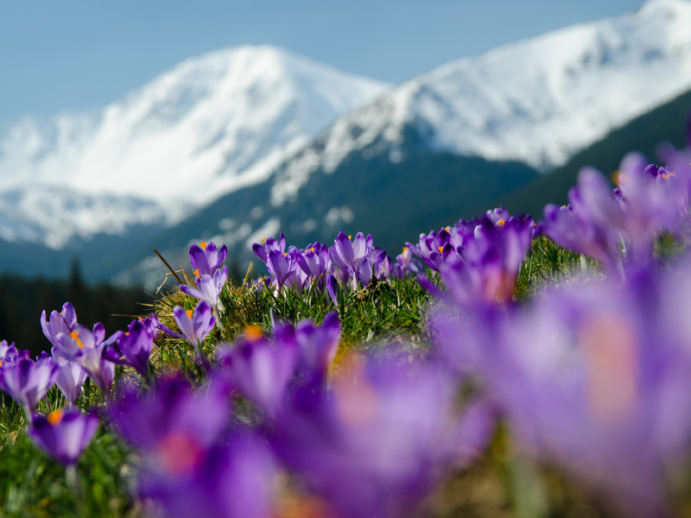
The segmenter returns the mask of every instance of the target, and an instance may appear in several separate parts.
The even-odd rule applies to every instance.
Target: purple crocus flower
[[[14,342],[11,344],[7,344],[9,343],[5,340],[1,340],[3,341],[0,341],[0,361],[1,361],[5,360],[8,355],[8,353],[12,348],[14,351],[15,356],[16,354],[16,347]],[[0,366],[2,365],[0,362]]]
[[[67,302],[63,305],[62,312],[52,311],[48,322],[46,319],[46,314],[45,309],[41,314],[40,319],[41,327],[45,336],[54,346],[57,345],[57,337],[59,333],[67,334],[71,333],[77,324],[77,319],[75,310],[71,303]]]
[[[179,286],[180,290],[184,293],[191,296],[204,301],[217,311],[220,299],[220,295],[227,281],[227,267],[223,265],[223,268],[217,270],[213,275],[204,274],[196,280],[197,289],[184,284]]]
[[[35,446],[47,453],[66,466],[75,465],[83,451],[91,442],[98,428],[99,421],[98,417],[92,414],[86,416],[76,409],[60,409],[53,412],[47,417],[36,415],[32,418],[32,424],[26,433]]]
[[[664,516],[662,482],[666,472],[688,456],[691,449],[691,407],[684,402],[691,388],[691,352],[687,346],[691,337],[684,315],[689,303],[691,278],[688,274],[661,282],[651,271],[630,274],[626,286],[610,282],[542,295],[531,309],[512,308],[506,313],[490,308],[475,324],[461,323],[457,318],[437,317],[435,325],[446,358],[463,370],[474,372],[483,382],[492,398],[499,404],[522,445],[534,455],[560,464],[595,490],[607,492],[620,506],[627,516]]]
[[[141,498],[150,499],[159,505],[167,518],[193,518],[202,516],[206,518],[266,518],[272,515],[272,481],[274,470],[272,459],[264,444],[250,435],[243,433],[233,433],[225,443],[197,453],[194,462],[183,472],[170,474],[147,468],[140,476],[139,494]],[[158,453],[162,459],[173,458],[168,464],[181,465],[185,459],[191,459],[190,446],[177,439],[162,446]]]
[[[136,389],[126,389],[117,399],[111,408],[110,413],[120,432],[127,440],[152,456],[154,461],[159,460],[159,464],[154,463],[163,471],[178,472],[190,467],[189,462],[195,461],[196,453],[207,449],[218,440],[227,423],[229,416],[229,408],[227,402],[227,390],[220,384],[213,384],[205,390],[195,394],[187,380],[178,376],[159,380],[153,392],[146,395],[140,395]],[[183,444],[189,444],[189,451],[174,452],[165,450],[177,442],[181,448]],[[178,453],[181,457],[166,456],[174,453]],[[159,454],[164,456],[157,459]]]
[[[14,363],[9,363],[2,366],[2,375],[0,381],[4,390],[30,413],[55,383],[58,373],[58,365],[52,358],[44,353],[35,361],[23,358]]]
[[[155,341],[159,333],[160,329],[160,321],[153,311],[149,316],[145,317],[139,317],[138,319],[144,326],[149,333]],[[113,341],[115,340],[112,336],[107,342]]]
[[[278,241],[271,237],[263,239],[263,244],[256,243],[252,245],[252,250],[259,259],[266,264],[268,261],[268,256],[269,252],[274,251],[284,254],[286,246],[286,241],[282,232]]]
[[[360,232],[356,236],[352,243],[350,237],[341,232],[339,232],[332,248],[329,249],[329,254],[331,261],[342,271],[345,280],[352,275],[353,279],[353,289],[357,289],[358,282],[363,282],[364,286],[368,284],[372,274],[372,264],[369,260],[373,247],[373,238],[369,234],[366,239],[364,234]]]
[[[593,258],[599,261],[612,272],[621,271],[618,243],[619,234],[609,225],[602,225],[592,220],[580,200],[579,187],[574,187],[569,192],[570,205],[559,208],[554,205],[547,205],[544,210],[544,220],[542,224],[545,234],[562,246]]]
[[[578,186],[569,192],[571,206],[559,209],[552,205],[545,207],[544,231],[557,243],[601,261],[610,270],[624,274],[624,265],[645,264],[651,260],[654,241],[663,228],[679,235],[681,219],[679,208],[682,204],[684,189],[673,173],[647,163],[643,155],[632,153],[624,158],[620,167],[619,181],[620,187],[611,192],[605,180],[599,172],[591,168],[585,168],[579,173]]]
[[[74,328],[68,333],[58,333],[55,337],[54,347],[52,349],[52,356],[57,361],[61,361],[66,360],[71,361],[75,361],[85,347],[88,349],[92,349],[104,341],[106,332],[104,326],[100,323],[96,323],[91,331],[80,324],[75,324]]]
[[[194,269],[194,276],[199,277],[205,275],[209,275],[213,276],[216,271],[221,268],[227,256],[227,248],[224,244],[219,251],[213,242],[206,243],[202,241],[201,246],[195,245],[191,246],[189,252],[190,260],[191,264]]]
[[[152,350],[154,338],[149,331],[149,326],[145,325],[143,321],[135,320],[130,323],[127,333],[120,333],[116,342],[118,348],[125,357],[130,365],[143,377],[147,376],[149,359]]]
[[[108,345],[104,343],[105,335],[105,329],[102,324],[96,323],[92,331],[78,323],[70,334],[59,333],[57,337],[57,343],[53,350],[53,357],[59,361],[74,361],[83,367],[106,396],[114,379],[115,369],[115,364],[104,357],[104,352]]]
[[[290,468],[303,477],[309,488],[324,497],[333,507],[336,515],[345,517],[398,516],[419,498],[423,497],[433,482],[436,471],[458,457],[459,450],[464,450],[465,463],[485,445],[489,435],[480,438],[478,444],[458,445],[457,440],[462,437],[478,439],[477,412],[473,412],[472,428],[461,432],[448,416],[454,392],[448,378],[442,371],[428,365],[412,368],[393,362],[363,364],[355,359],[334,382],[333,394],[316,390],[310,386],[299,387],[278,415],[272,443],[279,458]]]
[[[289,284],[293,279],[296,273],[297,263],[291,255],[275,250],[270,250],[268,254],[266,266],[272,277],[272,282],[278,292],[280,292],[284,285]]]
[[[81,388],[86,378],[87,373],[78,363],[65,360],[59,363],[58,373],[56,379],[56,383],[70,405],[76,405],[76,400],[80,397]]]
[[[677,235],[681,220],[679,208],[684,192],[682,183],[674,173],[651,164],[647,164],[644,156],[637,153],[630,153],[622,160],[618,181],[622,199],[620,203],[624,210],[625,216],[621,229],[635,245],[634,256],[638,258],[643,256],[647,257],[652,254],[653,241],[663,228]]]
[[[485,215],[493,224],[501,226],[509,220],[511,216],[507,210],[503,207],[499,207],[492,210],[488,210]]]
[[[140,473],[139,493],[142,497],[152,499],[162,507],[167,516],[184,518],[196,516],[263,518],[270,502],[271,461],[263,447],[255,440],[242,434],[226,434],[230,414],[226,385],[215,378],[198,392],[194,392],[188,381],[181,377],[162,378],[151,393],[142,396],[136,389],[126,389],[110,408],[110,416],[123,436],[142,451],[145,465]]]
[[[396,257],[396,262],[393,269],[397,277],[402,278],[419,273],[421,269],[421,266],[417,260],[413,258],[413,250],[407,246],[403,248],[403,252]]]
[[[531,242],[533,223],[530,217],[511,218],[502,225],[495,225],[489,217],[485,216],[475,230],[473,237],[465,241],[460,258],[441,264],[441,274],[454,302],[470,309],[498,302],[508,302],[512,300],[515,280]],[[424,287],[433,293],[440,295],[438,291],[424,276],[418,276]]]
[[[679,227],[676,233],[677,237],[681,238],[689,242],[691,239],[691,151],[691,113],[688,113],[686,122],[688,150],[679,151],[669,144],[664,144],[658,148],[658,154],[660,158],[666,165],[665,170],[662,174],[662,181],[674,179],[675,186],[678,195],[677,200],[680,218]]]
[[[337,314],[332,311],[326,315],[320,327],[310,320],[302,320],[295,329],[295,341],[298,346],[297,371],[309,381],[322,381],[326,380],[329,367],[334,360],[338,350],[341,333],[340,322]]]
[[[299,266],[304,273],[310,278],[312,283],[317,283],[320,288],[324,286],[325,278],[330,265],[328,246],[316,242],[316,243],[308,245],[304,252],[298,254],[296,258]]]
[[[382,250],[375,247],[372,254],[372,259],[375,275],[378,280],[389,280],[391,277],[393,267],[391,261],[386,254],[386,250]]]
[[[282,401],[287,386],[295,365],[297,349],[293,338],[294,334],[291,326],[280,326],[275,330],[280,339],[268,340],[253,328],[243,337],[231,346],[223,345],[219,347],[218,354],[223,375],[233,388],[258,405],[270,415],[274,415]]]
[[[194,310],[184,310],[182,307],[176,306],[173,311],[175,320],[182,334],[173,331],[161,324],[160,329],[171,336],[178,338],[185,338],[192,344],[202,364],[206,363],[199,347],[204,340],[213,329],[216,323],[216,319],[208,303],[201,301]]]
[[[21,359],[30,359],[30,350],[18,350],[14,342],[8,345],[7,341],[3,340],[0,343],[0,366],[14,364]]]

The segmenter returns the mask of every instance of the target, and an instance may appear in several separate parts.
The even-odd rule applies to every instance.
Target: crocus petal
[[[260,244],[256,243],[252,245],[252,249],[255,254],[262,262],[266,264],[268,256],[267,257],[267,252],[266,247]]]
[[[63,306],[61,313],[61,315],[65,322],[67,326],[72,330],[77,323],[77,318],[75,310],[72,304],[67,301]]]
[[[337,280],[333,274],[328,274],[326,278],[326,285],[327,291],[333,302],[336,307],[340,306],[339,305],[340,299],[340,288]]]
[[[179,328],[182,332],[185,337],[189,341],[196,345],[197,341],[194,330],[194,327],[190,318],[182,307],[176,306],[173,311],[175,320]],[[202,304],[203,302],[199,303]]]
[[[210,273],[210,268],[207,259],[206,255],[202,249],[197,245],[191,245],[189,253],[190,257],[190,261],[193,268],[198,271],[200,275]]]
[[[351,242],[347,235],[340,231],[335,241],[334,245],[339,253],[339,255],[342,259],[345,264],[351,266],[355,257],[355,253]]]

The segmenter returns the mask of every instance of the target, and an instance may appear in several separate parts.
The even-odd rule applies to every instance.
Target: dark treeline
[[[115,314],[138,315],[146,313],[148,308],[140,303],[151,303],[151,298],[146,295],[141,288],[123,289],[106,284],[91,286],[86,284],[82,279],[78,263],[74,262],[69,280],[48,280],[41,278],[28,279],[12,275],[0,275],[0,340],[14,341],[19,349],[30,349],[33,357],[43,350],[50,351],[50,344],[43,334],[40,324],[40,314],[45,309],[48,316],[52,310],[60,311],[64,303],[68,301],[74,305],[79,323],[91,328],[95,322],[103,322],[108,336],[118,329],[124,329],[131,319],[111,316]]]

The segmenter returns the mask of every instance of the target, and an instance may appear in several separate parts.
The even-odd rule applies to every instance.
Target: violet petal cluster
[[[92,414],[86,416],[76,409],[60,410],[51,413],[47,418],[40,415],[34,415],[30,427],[27,432],[28,436],[35,446],[47,453],[66,466],[76,464],[83,451],[91,442],[98,428],[99,422],[98,417]]]

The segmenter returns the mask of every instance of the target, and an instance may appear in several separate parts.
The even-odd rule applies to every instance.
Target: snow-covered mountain
[[[96,114],[58,114],[46,125],[31,119],[22,120],[0,138],[0,239],[38,242],[54,248],[64,246],[72,236],[87,237],[99,233],[120,233],[133,224],[170,224],[232,190],[265,180],[279,163],[308,143],[316,134],[346,112],[381,93],[388,85],[365,78],[348,74],[271,46],[243,46],[190,59]]]
[[[388,153],[392,162],[400,161],[406,154],[404,135],[412,128],[428,148],[497,161],[513,160],[525,163],[541,172],[546,172],[564,163],[577,152],[602,138],[614,129],[691,89],[691,2],[687,0],[651,0],[636,12],[617,18],[579,25],[499,48],[477,57],[455,61],[401,84],[339,120],[314,145],[303,150],[284,167],[272,188],[272,203],[280,205],[293,196],[315,170],[333,172],[353,153]]]
[[[158,277],[152,273],[159,263],[141,263],[150,251],[151,229],[161,229],[153,245],[184,262],[184,250],[191,240],[212,239],[227,243],[237,261],[245,261],[252,242],[281,230],[297,243],[329,239],[337,230],[372,232],[392,250],[418,233],[449,222],[468,211],[480,209],[570,161],[578,153],[607,137],[611,132],[665,106],[691,88],[691,0],[650,0],[638,11],[621,17],[575,26],[493,50],[478,57],[460,59],[394,87],[340,72],[272,47],[244,47],[209,54],[184,63],[97,114],[59,114],[47,125],[25,119],[0,138],[0,240],[30,243],[15,252],[13,265],[25,266],[36,254],[33,242],[53,247],[50,257],[60,257],[80,247],[94,263],[92,278],[116,275],[115,267],[124,269],[122,283]],[[45,266],[27,267],[26,272],[45,271]],[[119,257],[127,240],[128,258]],[[135,239],[137,225],[145,225]],[[88,239],[100,240],[90,248]]]

